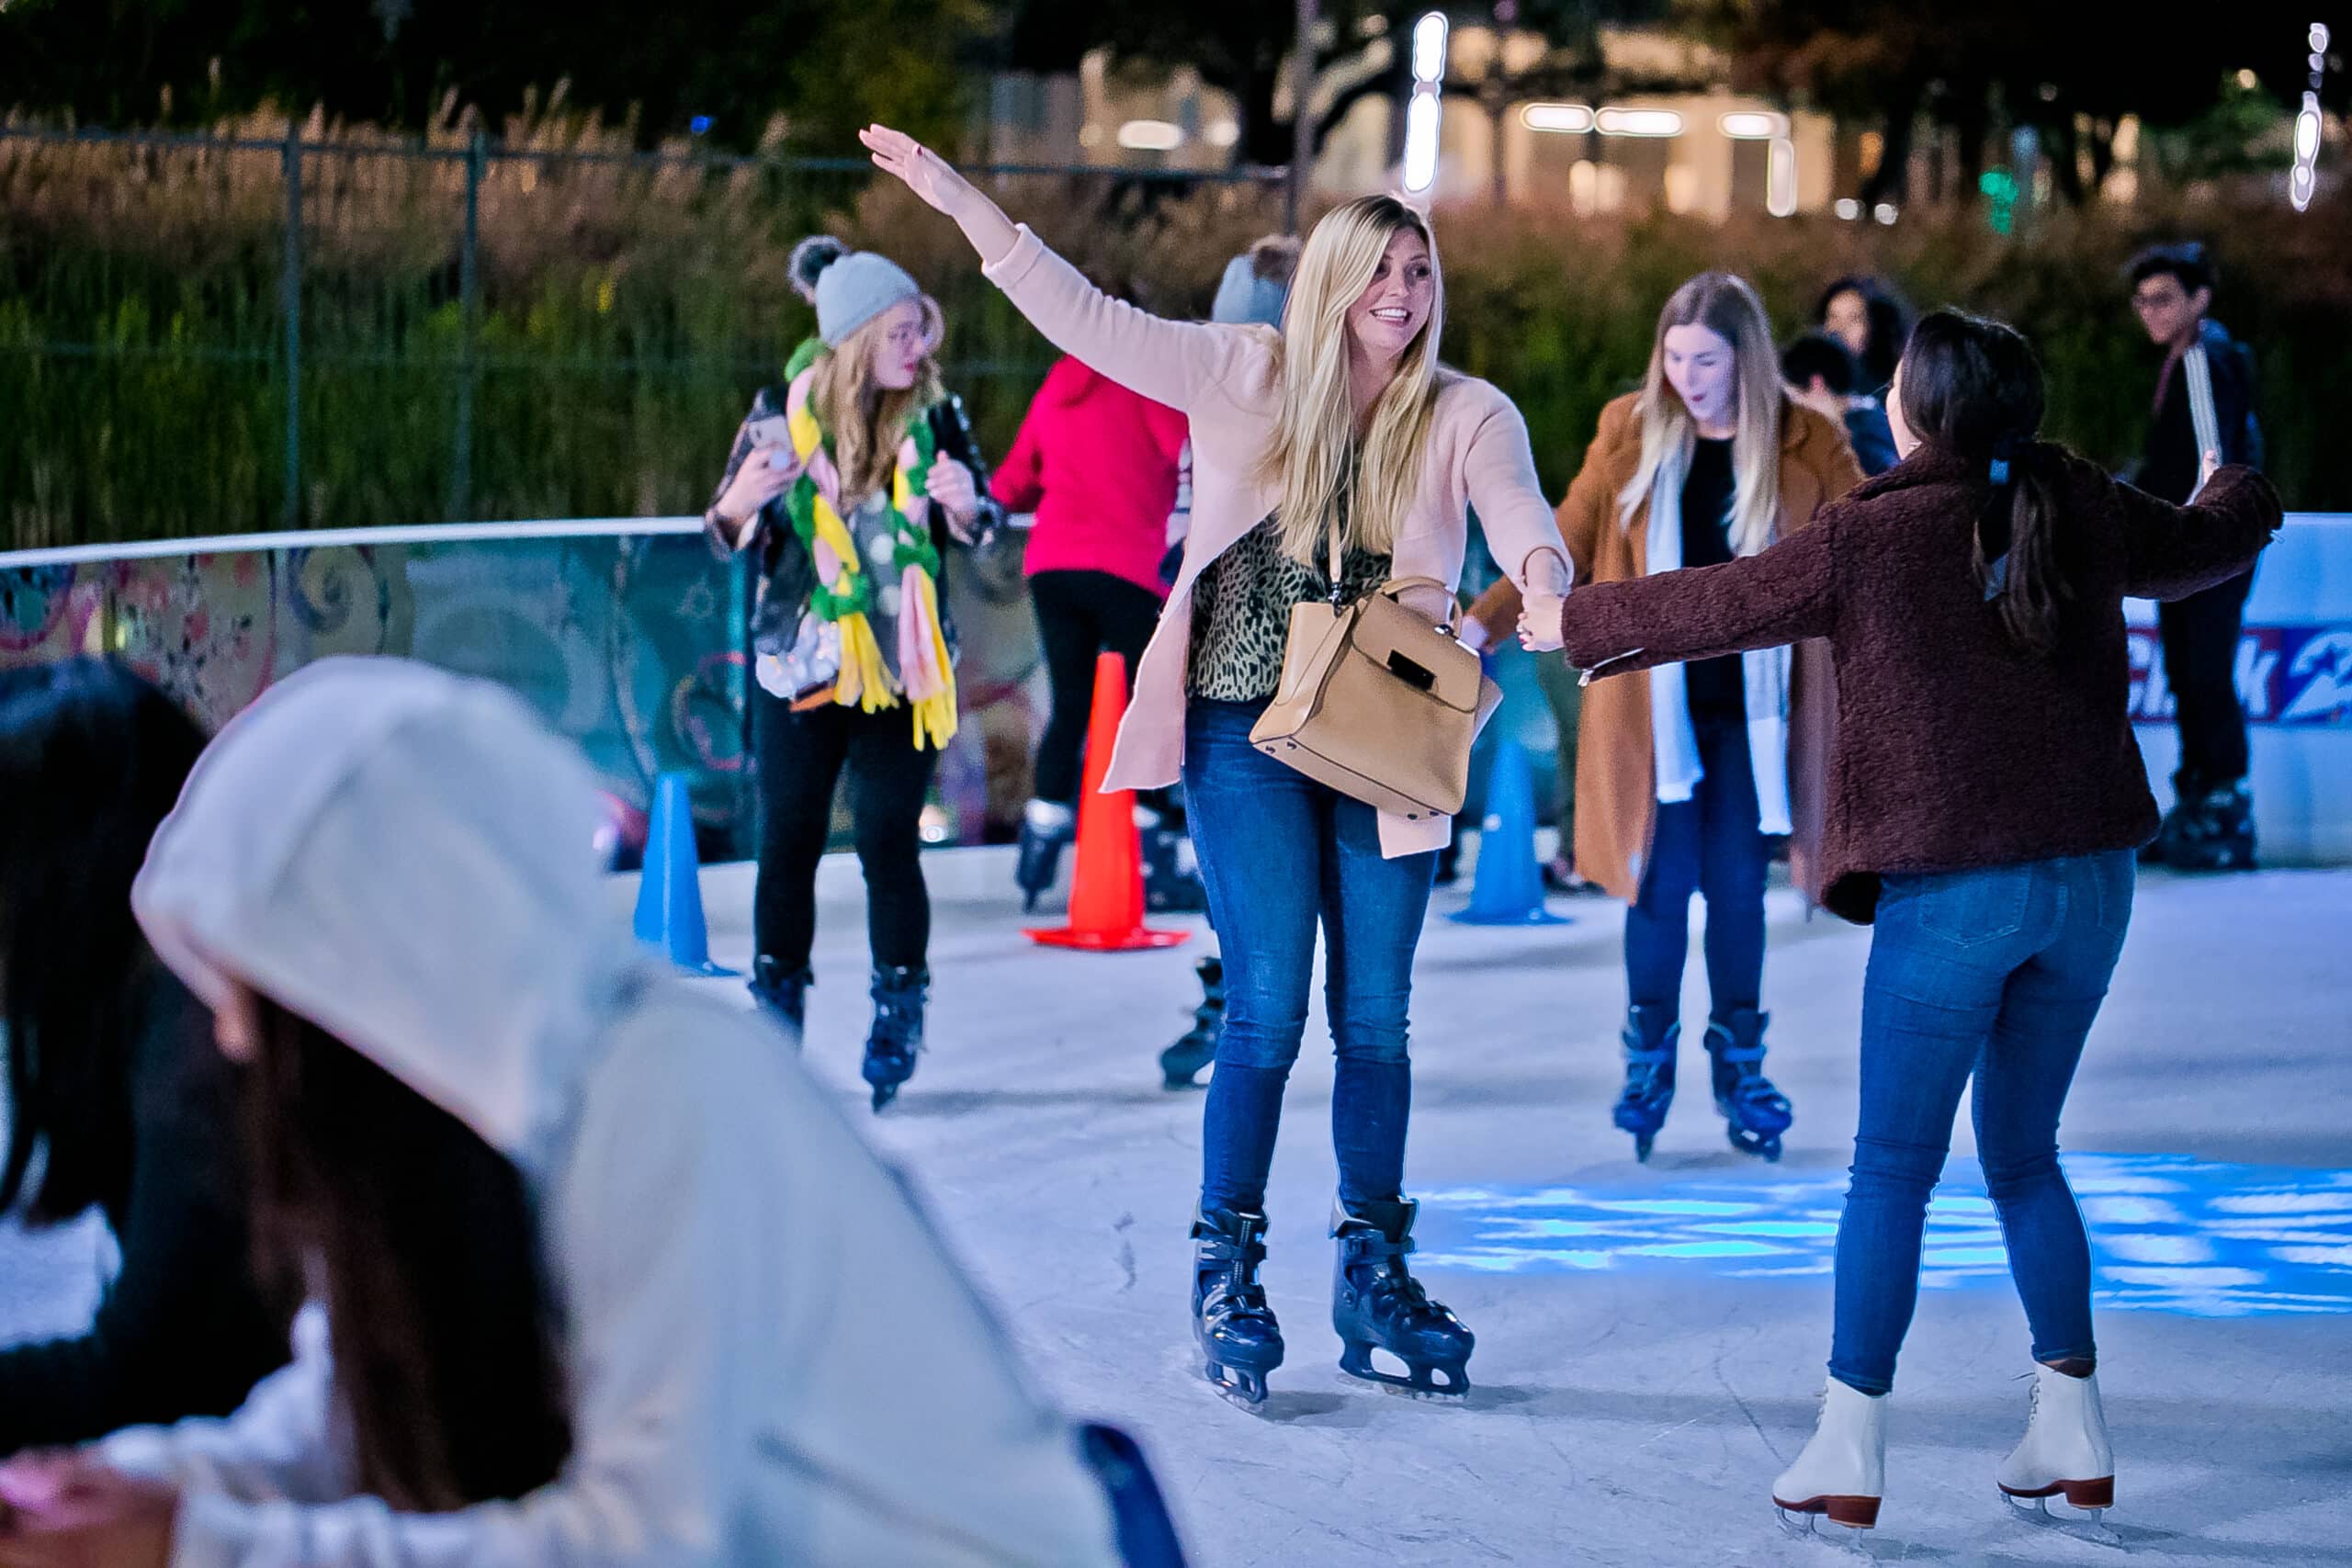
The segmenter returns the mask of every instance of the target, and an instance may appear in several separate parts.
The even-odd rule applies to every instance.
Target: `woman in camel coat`
[[[1771,840],[1788,836],[1797,882],[1812,893],[1835,697],[1824,648],[1811,645],[1660,670],[1648,681],[1603,682],[1586,690],[1577,740],[1575,871],[1627,904],[1627,1085],[1613,1114],[1644,1159],[1671,1102],[1690,895],[1705,896],[1711,1007],[1706,1036],[1714,1096],[1736,1148],[1777,1159],[1790,1106],[1762,1074],[1763,892]],[[1682,286],[1663,310],[1645,389],[1612,401],[1556,517],[1579,583],[1623,581],[1750,556],[1798,528],[1863,477],[1842,429],[1786,398],[1767,317],[1752,288],[1738,277],[1711,272]],[[1472,608],[1491,640],[1512,631],[1521,608],[1516,590],[1505,580]]]

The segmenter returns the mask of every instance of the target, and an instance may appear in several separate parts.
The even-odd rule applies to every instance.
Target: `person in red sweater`
[[[1035,513],[1024,559],[1050,682],[1051,708],[1035,759],[1034,795],[1024,810],[1017,878],[1026,909],[1051,886],[1062,847],[1072,836],[1098,655],[1106,650],[1123,655],[1130,680],[1157,623],[1166,591],[1160,570],[1188,424],[1182,415],[1107,379],[1074,357],[1064,357],[1049,371],[991,484],[991,493],[1009,512]]]

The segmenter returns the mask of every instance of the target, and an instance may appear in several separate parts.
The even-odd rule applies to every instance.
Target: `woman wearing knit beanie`
[[[1535,476],[1524,420],[1498,389],[1441,367],[1443,294],[1434,234],[1425,216],[1388,195],[1346,202],[1321,220],[1304,245],[1283,329],[1166,321],[1105,297],[933,152],[879,125],[862,135],[877,165],[961,227],[994,283],[1051,342],[1136,391],[1185,413],[1198,457],[1193,525],[1168,605],[1142,660],[1104,787],[1152,788],[1181,781],[1226,964],[1228,1011],[1205,1107],[1191,1306],[1207,1379],[1226,1396],[1257,1407],[1286,1348],[1259,1270],[1266,1257],[1268,1181],[1287,1078],[1303,1042],[1318,932],[1329,949],[1327,1009],[1337,1051],[1331,1130],[1338,1181],[1331,1321],[1349,1375],[1430,1393],[1464,1395],[1474,1337],[1410,1272],[1416,1203],[1402,1191],[1412,1083],[1408,1044],[1411,971],[1449,819],[1431,811],[1383,811],[1259,751],[1250,736],[1282,682],[1285,630],[1296,607],[1383,592],[1435,624],[1451,624],[1474,504],[1498,558],[1524,593],[1534,620],[1558,614],[1569,584],[1567,558]],[[1401,1376],[1380,1369],[1375,1350],[1404,1363]]]
[[[791,355],[784,383],[762,389],[739,432],[706,524],[722,551],[754,551],[761,577],[753,620],[755,756],[762,799],[752,995],[800,1040],[814,932],[816,871],[829,836],[836,783],[848,769],[855,847],[867,885],[875,1016],[862,1069],[878,1112],[912,1074],[924,1027],[930,909],[919,858],[919,820],[939,753],[956,730],[956,644],[942,579],[946,546],[975,543],[999,518],[959,401],[942,389],[934,357],[944,334],[941,310],[896,263],[820,235],[796,247],[789,266],[796,287],[816,308],[819,332]]]

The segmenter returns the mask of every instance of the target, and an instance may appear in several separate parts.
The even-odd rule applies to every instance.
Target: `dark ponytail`
[[[2036,439],[2046,402],[2041,367],[2025,337],[2003,323],[1949,310],[1926,316],[1914,330],[1902,362],[1901,399],[1904,420],[1923,442],[1959,457],[1979,474],[1985,490],[1977,522],[1973,556],[1974,581],[2013,644],[2037,654],[2050,654],[2059,641],[2065,607],[2073,596],[2061,555],[2062,515],[2055,482],[2058,451]]]

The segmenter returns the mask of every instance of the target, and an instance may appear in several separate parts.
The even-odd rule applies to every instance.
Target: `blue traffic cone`
[[[1524,750],[1515,739],[1504,739],[1498,743],[1488,774],[1473,893],[1469,907],[1449,917],[1458,923],[1495,926],[1532,926],[1569,923],[1546,910],[1541,874],[1534,850],[1534,810],[1530,766]]]
[[[714,964],[709,958],[707,923],[702,901],[688,774],[670,772],[660,776],[648,836],[640,889],[633,919],[636,938],[662,950],[681,968],[699,975],[718,976],[735,973]]]

